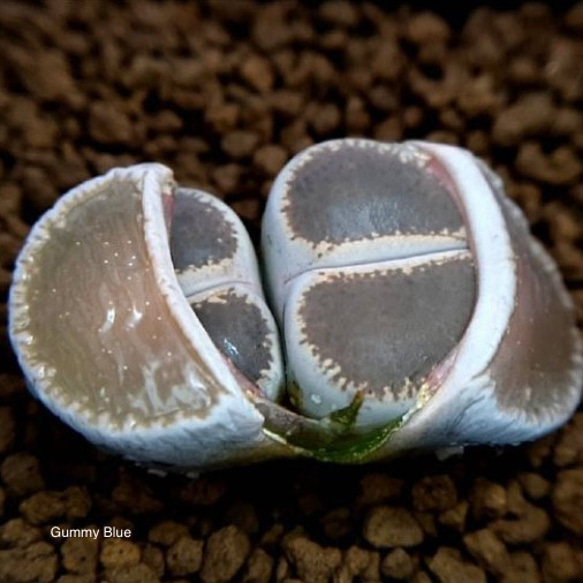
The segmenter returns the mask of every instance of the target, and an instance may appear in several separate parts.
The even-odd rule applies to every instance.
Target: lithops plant
[[[519,442],[543,435],[564,422],[578,405],[583,385],[583,350],[572,306],[554,263],[530,234],[521,212],[505,197],[499,178],[463,149],[421,142],[390,144],[348,138],[312,146],[292,159],[275,180],[263,220],[262,250],[265,296],[253,247],[242,224],[228,207],[209,194],[176,186],[170,170],[154,163],[113,170],[70,191],[35,225],[18,260],[10,295],[10,335],[30,388],[54,412],[93,442],[138,462],[199,470],[223,465],[299,455],[340,462],[365,462],[420,449]]]

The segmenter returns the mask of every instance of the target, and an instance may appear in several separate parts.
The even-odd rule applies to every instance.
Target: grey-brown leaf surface
[[[443,462],[427,457],[359,469],[291,462],[224,471],[196,481],[186,477],[159,478],[95,450],[36,403],[26,392],[6,335],[4,305],[14,259],[31,224],[65,190],[112,167],[153,159],[174,168],[178,183],[220,194],[238,213],[257,240],[260,215],[273,177],[293,154],[314,142],[350,135],[393,141],[419,138],[459,144],[482,156],[504,177],[510,195],[526,213],[532,229],[556,259],[583,318],[583,162],[583,3],[560,11],[541,3],[512,3],[513,9],[466,8],[441,16],[422,7],[383,9],[381,3],[336,1],[300,6],[294,2],[91,2],[48,0],[41,9],[28,2],[0,2],[0,289],[2,293],[0,351],[0,582],[108,583],[173,581],[316,582],[435,581],[567,582],[583,580],[583,416],[579,412],[565,428],[537,443],[497,452],[479,448]],[[131,539],[54,538],[49,529],[56,524],[63,528],[132,530]]]

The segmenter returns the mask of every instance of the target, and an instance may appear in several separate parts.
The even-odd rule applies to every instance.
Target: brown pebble
[[[203,540],[195,540],[190,537],[186,536],[176,541],[168,550],[166,555],[167,559],[168,568],[173,575],[186,575],[198,572],[201,566],[203,551]]]
[[[363,529],[363,535],[368,542],[378,548],[395,547],[399,546],[406,547],[415,546],[421,543],[424,537],[422,529],[411,513],[404,508],[400,507],[379,506],[370,511],[365,521]]]
[[[556,434],[551,434],[536,441],[527,447],[527,456],[531,466],[535,469],[540,468],[545,461],[551,456],[553,446],[556,440]]]
[[[446,547],[440,547],[434,557],[427,561],[429,568],[441,583],[467,583],[471,581],[473,583],[486,583],[487,579],[483,570],[475,565],[462,560],[459,551]]]
[[[550,520],[545,510],[529,503],[522,499],[519,508],[513,508],[509,500],[509,509],[518,517],[514,518],[496,520],[492,525],[494,532],[505,542],[509,544],[518,544],[531,543],[544,537],[550,527]]]
[[[158,523],[149,529],[148,536],[148,541],[167,547],[172,545],[182,537],[188,536],[189,530],[187,526],[181,523],[169,520]]]
[[[555,464],[560,467],[583,464],[583,413],[577,413],[568,424],[561,431],[560,435],[553,452],[553,460]],[[556,233],[559,237],[564,233]]]
[[[62,496],[58,492],[50,491],[41,491],[26,499],[20,504],[19,509],[23,516],[32,524],[45,524],[66,514],[66,506]]]
[[[503,516],[507,509],[507,495],[506,491],[501,485],[482,478],[477,478],[474,483],[470,496],[470,505],[472,513],[476,520],[482,521]]]
[[[500,113],[495,120],[492,132],[492,138],[495,143],[502,146],[518,145],[524,140],[538,134],[542,134],[549,130],[555,119],[556,113],[551,95],[545,92],[539,92],[524,95],[514,104]]]
[[[254,166],[258,168],[268,176],[272,177],[282,170],[284,165],[288,158],[288,153],[283,147],[273,144],[267,144],[257,149],[253,156],[253,160]]]
[[[472,556],[476,559],[478,563],[488,571],[497,576],[502,575],[507,569],[510,561],[508,552],[505,546],[490,529],[482,529],[466,535],[463,539],[466,548]]]
[[[205,111],[205,121],[210,124],[215,131],[221,133],[234,129],[238,123],[241,111],[239,105],[234,103],[221,103],[211,103]]]
[[[455,485],[450,477],[446,475],[435,475],[425,477],[414,484],[412,490],[412,497],[413,505],[418,511],[425,512],[429,511],[442,512],[454,506],[457,501],[457,494]]]
[[[146,565],[160,578],[165,573],[165,561],[164,554],[161,549],[152,544],[145,544],[141,550],[141,561]]]
[[[550,492],[551,487],[549,482],[539,474],[531,472],[526,472],[518,475],[518,479],[524,491],[529,498],[533,500],[538,500],[547,496]]]
[[[99,541],[95,539],[86,537],[72,537],[65,540],[61,547],[61,551],[63,566],[69,571],[76,573],[93,573],[97,565]]]
[[[545,545],[542,562],[542,573],[545,583],[564,583],[572,581],[580,581],[583,574],[583,563],[578,559],[572,546],[566,542],[559,542],[555,543],[548,543]]]
[[[8,583],[27,583],[31,582],[40,583],[49,583],[53,581],[58,567],[58,559],[54,549],[51,545],[45,542],[36,542],[25,548],[19,548],[8,550],[0,550],[0,581]]]
[[[266,93],[273,87],[274,81],[274,76],[272,68],[269,61],[257,55],[252,55],[244,60],[240,70],[242,78],[252,87],[260,93]]]
[[[450,34],[450,29],[447,22],[437,15],[431,12],[423,12],[414,15],[409,20],[406,33],[409,40],[417,44],[429,44],[444,43],[448,41]]]
[[[92,139],[101,144],[109,145],[122,144],[131,147],[134,136],[134,131],[132,123],[126,112],[115,104],[103,102],[96,102],[91,105],[89,120],[89,133]]]
[[[420,512],[417,511],[413,513],[416,520],[422,528],[426,536],[431,537],[436,537],[438,533],[436,524],[435,517],[432,513],[428,512]]]
[[[290,562],[295,568],[300,579],[314,583],[327,583],[330,579],[333,572],[340,566],[342,559],[342,555],[339,549],[335,548],[325,548],[312,541],[307,538],[300,536],[296,536],[285,542],[284,547]]]
[[[242,579],[242,583],[270,583],[273,570],[274,562],[273,558],[265,551],[258,546],[251,554],[248,560]]]
[[[112,568],[130,565],[137,565],[140,561],[141,554],[138,546],[134,543],[128,540],[113,538],[109,538],[103,540],[100,556],[100,563],[106,568]]]
[[[221,142],[221,146],[225,153],[235,159],[242,159],[253,155],[259,143],[259,139],[256,134],[248,131],[236,130],[225,135]]]
[[[571,147],[567,146],[561,146],[548,155],[544,153],[538,142],[526,142],[521,145],[519,151],[516,162],[516,169],[524,176],[551,185],[566,185],[574,183],[578,180],[583,172],[583,165]]]
[[[247,535],[235,526],[231,525],[223,528],[213,533],[209,538],[206,544],[204,554],[201,575],[201,580],[205,583],[222,583],[231,580],[241,568],[250,550],[250,543]]]
[[[560,523],[568,529],[578,535],[583,535],[583,469],[570,469],[559,472],[552,494],[552,501],[556,516]]]
[[[540,583],[541,579],[539,569],[536,561],[530,553],[521,551],[510,554],[510,565],[508,569],[503,575],[501,579],[502,583]]]
[[[333,103],[326,103],[322,105],[313,104],[313,107],[309,107],[306,114],[311,126],[319,136],[323,136],[335,130],[339,125],[341,121],[341,113],[338,107]]]
[[[345,0],[328,0],[319,7],[318,14],[323,20],[332,24],[344,27],[350,27],[357,24],[359,16],[358,17],[357,7],[352,3]]]
[[[409,580],[413,574],[414,568],[413,562],[409,554],[403,548],[396,548],[388,553],[383,560],[381,564],[381,572],[387,577],[399,580]]]
[[[439,522],[443,525],[452,529],[458,532],[463,532],[465,528],[466,520],[469,508],[469,501],[463,500],[451,508],[441,513],[439,517]]]
[[[344,561],[338,573],[341,573],[347,581],[352,581],[355,576],[364,583],[380,581],[380,554],[377,552],[372,552],[353,545],[345,552]]]
[[[40,528],[29,524],[21,518],[14,518],[0,525],[0,540],[2,546],[15,547],[26,547],[42,538],[42,532]]]

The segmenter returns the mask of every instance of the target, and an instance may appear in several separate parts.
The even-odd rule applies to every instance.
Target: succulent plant
[[[521,442],[541,436],[566,421],[578,404],[583,386],[583,349],[571,302],[553,262],[531,234],[520,210],[505,196],[500,179],[465,149],[422,142],[388,144],[359,139],[343,139],[312,146],[292,159],[277,177],[268,200],[262,227],[262,279],[252,244],[243,225],[230,208],[208,193],[176,186],[170,170],[156,163],[113,170],[68,192],[35,225],[19,257],[10,294],[10,335],[29,387],[48,408],[96,444],[140,463],[200,470],[230,464],[301,455],[337,462],[365,462],[420,449]]]

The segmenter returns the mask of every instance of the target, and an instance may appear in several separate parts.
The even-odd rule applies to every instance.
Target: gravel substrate
[[[7,340],[5,303],[13,261],[33,221],[67,189],[114,166],[155,159],[173,168],[179,182],[215,192],[233,206],[257,239],[260,215],[271,180],[290,156],[311,143],[351,134],[386,140],[421,138],[463,145],[490,162],[506,181],[508,192],[525,211],[534,231],[557,260],[583,320],[583,2],[557,13],[544,4],[517,5],[511,12],[478,7],[445,19],[418,6],[385,11],[380,4],[333,1],[320,4],[225,2],[79,1],[61,0],[37,9],[34,2],[0,2],[0,425],[0,582],[153,583],[157,581],[339,583],[378,581],[552,583],[583,580],[583,412],[559,432],[533,444],[500,450],[476,448],[442,462],[430,456],[359,468],[291,462],[228,470],[194,480],[183,476],[159,477],[100,453],[60,423],[29,396]],[[69,529],[99,529],[98,538],[65,536]],[[131,536],[104,537],[106,525],[120,535],[129,528]]]

